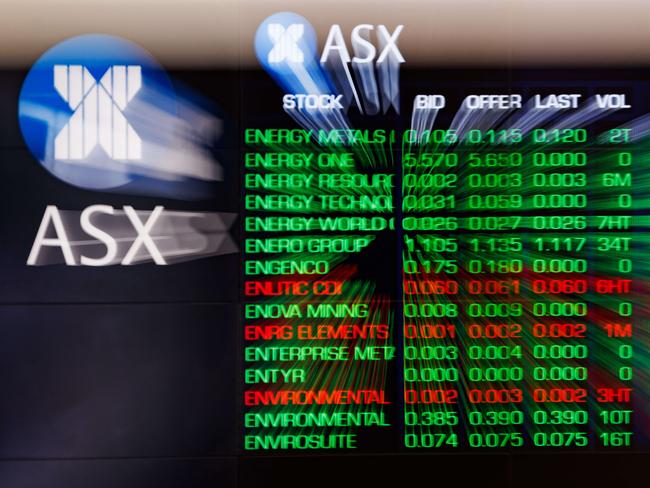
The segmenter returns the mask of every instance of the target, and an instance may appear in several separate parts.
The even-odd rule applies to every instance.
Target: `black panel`
[[[202,305],[128,305],[78,306],[0,306],[0,381],[5,392],[0,399],[0,458],[126,457],[178,456],[234,454],[236,435],[234,342],[237,313],[236,306]]]

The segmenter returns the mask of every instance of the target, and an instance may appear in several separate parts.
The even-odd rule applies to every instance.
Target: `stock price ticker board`
[[[248,2],[229,17],[223,4],[194,30],[203,40],[168,43],[177,31],[156,13],[145,24],[165,42],[156,44],[135,20],[132,35],[65,33],[33,61],[0,67],[0,184],[1,188],[0,297],[2,395],[0,421],[0,486],[184,488],[303,486],[409,487],[430,484],[456,486],[643,486],[650,452],[650,59],[624,47],[646,45],[634,36],[620,47],[600,9],[564,7],[547,18],[535,10],[488,7],[485,19],[476,1],[464,11],[453,2],[415,2],[393,16],[396,3],[374,3],[368,25],[367,5],[321,6],[322,15],[279,12]],[[633,25],[632,5],[625,5],[610,24]],[[596,31],[607,41],[607,49],[579,37]],[[580,42],[603,59],[573,53]],[[443,15],[446,3],[453,3],[454,21]],[[194,25],[178,12],[174,26]],[[83,18],[56,5],[67,20]],[[556,58],[544,41],[563,49]]]
[[[482,82],[450,72],[407,72],[402,83],[402,114],[389,113],[372,118],[350,113],[350,126],[287,122],[287,114],[272,115],[274,105],[265,101],[257,82],[249,78],[241,130],[241,261],[242,265],[241,448],[247,454],[294,451],[365,452],[458,452],[504,450],[634,451],[648,448],[648,229],[650,222],[647,173],[649,161],[647,112],[650,106],[643,76],[632,82],[628,72],[598,83],[589,71],[522,71],[509,74],[480,72]]]

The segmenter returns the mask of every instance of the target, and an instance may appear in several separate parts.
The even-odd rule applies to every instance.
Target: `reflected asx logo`
[[[350,36],[351,53],[339,24],[331,26],[321,54],[317,56],[317,40],[314,28],[303,16],[290,12],[282,12],[271,15],[260,24],[255,35],[255,50],[259,62],[287,93],[283,98],[283,108],[303,125],[318,124],[310,110],[341,109],[345,111],[354,104],[362,114],[371,115],[387,112],[391,106],[399,113],[399,66],[406,61],[396,44],[404,26],[399,24],[391,33],[385,25],[359,24],[352,29]],[[340,120],[338,125],[346,123]]]
[[[268,63],[278,63],[286,60],[290,62],[297,62],[302,63],[304,60],[304,55],[297,43],[304,33],[304,24],[291,24],[286,28],[280,24],[273,23],[268,25],[268,36],[273,40],[274,45],[269,53],[268,58]]]

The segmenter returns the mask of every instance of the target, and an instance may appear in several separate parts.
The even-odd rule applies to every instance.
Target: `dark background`
[[[241,213],[239,191],[242,127],[295,127],[280,108],[280,90],[264,72],[201,71],[174,72],[170,75],[213,101],[227,129],[215,152],[225,171],[225,182],[217,184],[212,201],[187,202],[86,191],[67,185],[47,173],[25,148],[17,125],[17,103],[24,72],[5,71],[0,76],[0,488],[150,488],[345,486],[366,487],[453,484],[457,486],[641,486],[647,483],[648,452],[499,452],[455,454],[407,453],[397,445],[392,453],[299,454],[245,455],[239,451],[240,417],[240,255],[234,254],[163,267],[147,264],[130,267],[28,267],[25,263],[47,203],[63,209],[81,209],[91,204],[128,205],[147,210],[160,203],[171,209]],[[506,93],[512,89],[522,92],[572,86],[578,93],[618,86],[631,92],[634,109],[621,116],[620,123],[650,111],[649,70],[502,70],[402,71],[402,119],[387,118],[397,125],[408,123],[413,95],[429,91],[447,95],[448,108],[439,116],[442,127],[448,125],[460,101],[468,93]],[[364,126],[360,118],[352,117],[358,127]]]

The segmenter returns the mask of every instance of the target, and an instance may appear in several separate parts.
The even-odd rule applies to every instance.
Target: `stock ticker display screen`
[[[402,73],[402,95],[409,107],[408,117],[388,115],[371,124],[332,129],[325,120],[294,129],[277,119],[251,117],[242,131],[242,215],[243,447],[246,451],[291,450],[365,450],[432,451],[563,448],[574,450],[642,449],[648,445],[645,337],[648,209],[641,189],[644,172],[643,139],[629,120],[645,113],[649,99],[636,88],[644,82],[625,79],[590,82],[592,73],[571,73],[572,83],[562,82],[563,72],[517,73],[507,84],[492,80],[482,86],[456,77],[456,73]],[[419,94],[426,88],[435,78],[436,93]]]
[[[486,487],[645,487],[650,448],[650,55],[621,54],[611,36],[606,50],[596,37],[569,42],[558,23],[543,42],[535,38],[539,22],[510,8],[504,31],[481,33],[482,20],[466,25],[476,38],[440,45],[438,36],[451,39],[462,25],[443,12],[476,12],[435,1],[421,9],[441,16],[436,29],[428,30],[415,5],[338,13],[322,6],[284,10],[252,0],[256,7],[216,21],[209,6],[190,0],[186,9],[161,3],[150,31],[106,28],[69,33],[28,54],[0,54],[0,340],[0,488],[410,487],[443,485]],[[646,31],[630,27],[620,36],[648,42]],[[183,23],[188,42],[165,43]],[[493,23],[502,15],[477,5]],[[575,63],[560,56],[576,47]],[[517,35],[515,17],[527,27]]]

